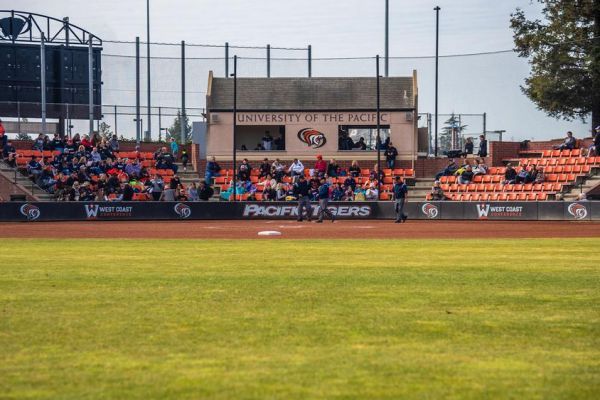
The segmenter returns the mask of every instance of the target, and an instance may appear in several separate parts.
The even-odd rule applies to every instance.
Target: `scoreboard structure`
[[[62,20],[42,15],[11,10],[0,10],[0,115],[5,117],[40,118],[43,107],[47,118],[68,119],[88,119],[91,115],[89,110],[93,108],[93,119],[101,118],[102,95],[101,63],[102,41],[94,35],[70,23],[67,17]],[[90,86],[93,93],[90,105]],[[92,63],[90,72],[90,59]]]

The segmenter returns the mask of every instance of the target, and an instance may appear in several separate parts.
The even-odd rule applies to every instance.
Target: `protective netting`
[[[483,113],[487,113],[487,131],[506,130],[512,133],[507,138],[529,139],[542,130],[538,124],[542,121],[557,132],[567,128],[567,123],[552,123],[522,93],[520,88],[529,72],[529,66],[526,60],[509,51],[465,56],[442,56],[439,61],[439,114],[438,131],[441,135],[451,114],[460,115],[462,128],[457,145],[462,147],[465,136],[476,137],[484,131]],[[237,70],[239,77],[282,77],[307,77],[310,69],[313,77],[377,76],[375,57],[341,58],[315,57],[309,62],[307,49],[287,49],[271,48],[269,63],[266,48],[250,48],[230,47],[227,60],[225,46],[203,46],[187,44],[185,50],[186,111],[190,122],[202,120],[209,71],[219,78],[233,73],[233,57],[238,55]],[[148,119],[146,44],[140,45],[140,100],[143,129],[147,130],[150,121],[152,138],[164,137],[164,129],[171,127],[182,105],[182,63],[181,44],[151,44],[151,115]],[[105,42],[103,46],[102,71],[103,90],[102,95],[102,120],[120,135],[130,139],[135,137],[136,73],[136,43],[121,43]],[[434,123],[427,115],[434,113],[435,95],[435,57],[418,57],[390,58],[389,76],[412,76],[413,70],[417,70],[419,91],[418,106],[422,115],[418,125],[432,131]],[[88,121],[73,121],[73,132],[87,132]],[[380,62],[380,74],[384,75],[384,58]],[[439,147],[444,151],[446,146],[439,142]]]

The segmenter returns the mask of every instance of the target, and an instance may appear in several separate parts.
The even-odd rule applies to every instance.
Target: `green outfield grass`
[[[600,239],[556,240],[339,240],[333,241],[111,240],[2,240],[0,244],[0,398],[59,398],[64,399],[127,398],[305,399],[309,398],[462,399],[593,399],[600,395]]]

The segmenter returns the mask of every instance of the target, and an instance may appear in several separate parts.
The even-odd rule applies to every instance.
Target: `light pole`
[[[434,152],[436,158],[438,155],[438,98],[439,66],[439,12],[441,9],[438,5],[434,9],[436,12],[436,45],[435,68],[435,133],[435,141]]]
[[[385,76],[389,78],[389,0],[385,0]]]
[[[237,55],[235,55],[233,59],[233,68],[234,72],[230,75],[234,78],[233,81],[233,186],[232,188],[233,202],[237,201],[236,197],[237,187],[237,175],[236,170],[237,162],[236,157],[237,151],[236,147],[237,143],[236,139],[237,117]]]
[[[378,54],[376,57],[376,91],[377,125],[377,138],[376,142],[377,152],[377,165],[378,169],[376,177],[377,181],[378,189],[378,201],[381,197],[380,196],[381,184],[380,180],[381,162],[381,148],[380,125],[380,58]]]
[[[151,75],[150,42],[150,0],[147,0],[147,62],[147,95],[148,111],[147,115],[148,129],[148,134],[146,139],[149,141],[151,140]]]

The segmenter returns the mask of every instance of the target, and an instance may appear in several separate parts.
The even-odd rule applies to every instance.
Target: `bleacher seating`
[[[533,165],[544,172],[544,183],[516,184],[503,184],[506,167],[502,166],[490,167],[487,175],[476,175],[470,185],[459,185],[457,176],[444,176],[440,178],[440,185],[447,199],[454,201],[540,201],[554,199],[556,195],[577,184],[592,174],[594,168],[600,169],[600,157],[583,157],[580,149],[572,150],[542,150],[538,152],[528,151],[522,154],[535,157],[526,157],[515,160],[505,160],[519,165],[514,168],[518,173],[523,168],[530,170]],[[427,195],[427,200],[431,200],[431,195]]]

